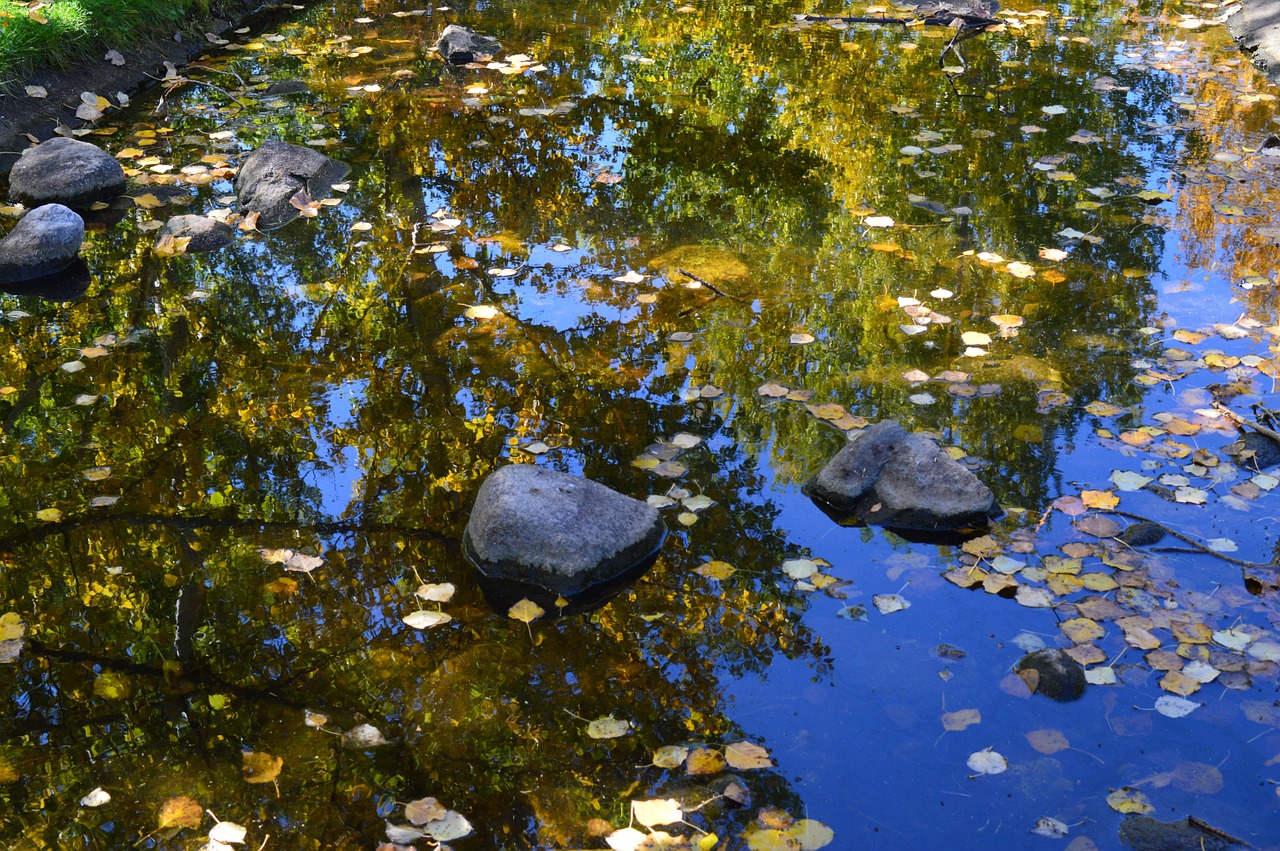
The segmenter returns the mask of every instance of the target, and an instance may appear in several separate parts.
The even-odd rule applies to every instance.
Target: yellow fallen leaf
[[[277,779],[281,771],[284,759],[264,752],[242,752],[242,774],[245,781],[251,784],[261,784],[273,782]]]
[[[761,746],[745,741],[725,746],[724,758],[729,765],[738,770],[747,770],[773,767],[774,764],[767,750]]]
[[[1081,496],[1081,500],[1084,505],[1089,508],[1104,509],[1111,509],[1118,505],[1119,499],[1113,492],[1107,491],[1087,490],[1082,492]]]
[[[528,624],[545,614],[545,610],[529,599],[525,598],[510,607],[507,614],[511,618]]]
[[[1140,791],[1131,787],[1121,787],[1108,795],[1106,799],[1109,806],[1120,813],[1129,814],[1146,814],[1154,811],[1155,809],[1146,796]]]
[[[197,828],[201,823],[204,816],[203,808],[199,803],[187,796],[176,796],[165,801],[160,810],[158,820],[158,831],[176,827],[187,828]]]

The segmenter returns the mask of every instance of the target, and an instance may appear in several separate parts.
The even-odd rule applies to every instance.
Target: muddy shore
[[[45,69],[35,73],[0,96],[0,175],[6,175],[23,149],[53,136],[59,126],[75,131],[111,124],[112,110],[96,122],[85,121],[75,116],[83,92],[94,92],[117,105],[120,91],[130,98],[157,83],[166,75],[166,61],[180,68],[214,46],[211,40],[264,16],[283,16],[304,8],[295,4],[263,3],[258,0],[232,3],[221,10],[226,17],[210,19],[194,26],[192,31],[207,34],[194,36],[178,34],[169,39],[140,43],[120,52],[125,62],[118,65],[103,57],[92,58],[65,70]],[[42,99],[25,95],[25,86],[40,86],[48,93]]]

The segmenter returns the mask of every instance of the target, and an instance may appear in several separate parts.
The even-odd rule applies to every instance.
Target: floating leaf
[[[940,718],[945,731],[960,731],[981,722],[981,715],[979,709],[965,709],[952,712],[944,712]]]
[[[590,722],[587,727],[587,733],[590,738],[597,739],[609,739],[624,736],[631,732],[632,727],[629,721],[617,719],[611,715],[602,717]]]
[[[726,762],[723,756],[719,751],[708,748],[699,748],[690,752],[686,760],[686,771],[691,775],[704,775],[720,773],[726,766]]]
[[[380,730],[372,725],[366,723],[358,725],[345,732],[342,737],[342,743],[344,747],[360,750],[381,746],[389,743]]]
[[[545,610],[529,599],[525,598],[519,601],[510,607],[508,611],[508,616],[513,619],[528,624],[545,614]]]
[[[972,753],[967,759],[966,766],[977,775],[1000,774],[1008,769],[1008,762],[1002,755],[988,747],[984,750]]]
[[[1155,709],[1161,714],[1171,718],[1182,718],[1201,706],[1202,704],[1179,697],[1168,695],[1163,695],[1155,701]]]
[[[676,799],[656,799],[639,801],[635,800],[631,801],[632,813],[635,820],[646,827],[679,823],[683,820],[683,810],[681,804]]]
[[[764,747],[745,741],[727,745],[724,752],[725,759],[729,766],[738,770],[748,770],[773,767],[775,765]]]
[[[444,818],[448,810],[433,797],[426,797],[406,804],[405,811],[405,818],[413,824],[420,825]]]
[[[428,629],[451,621],[452,617],[447,613],[436,611],[419,610],[403,618],[403,622],[416,629]]]
[[[823,823],[812,819],[800,819],[786,829],[786,833],[798,844],[800,851],[815,851],[826,846],[834,840],[834,833],[832,829]]]
[[[218,842],[226,844],[240,844],[244,843],[247,832],[246,828],[238,824],[228,821],[220,821],[209,831],[209,839],[213,842]]]
[[[440,583],[436,584],[422,584],[415,592],[416,596],[426,601],[444,603],[449,602],[456,591],[456,589],[453,583]]]
[[[1111,792],[1106,799],[1109,806],[1113,809],[1124,814],[1145,814],[1154,812],[1155,808],[1148,799],[1140,790],[1126,786]]]
[[[107,803],[111,800],[111,795],[105,791],[100,786],[93,790],[81,798],[79,802],[81,806],[89,808],[95,808],[103,805]]]
[[[423,834],[441,843],[448,842],[468,836],[473,832],[473,828],[469,821],[457,811],[447,810],[442,817],[427,822],[423,827]]]
[[[887,614],[904,610],[910,607],[911,603],[904,598],[896,594],[890,594],[888,595],[874,595],[872,601],[874,606],[883,614]]]
[[[486,305],[472,305],[464,312],[464,316],[469,319],[478,320],[489,320],[498,316],[501,312],[497,307]]]
[[[679,767],[689,755],[689,749],[683,746],[675,745],[669,745],[658,748],[655,752],[653,758],[653,763],[657,768],[672,769]]]
[[[1069,829],[1067,824],[1051,817],[1043,816],[1036,820],[1035,826],[1032,831],[1034,834],[1044,836],[1050,838],[1061,838],[1066,836]]]
[[[1056,730],[1044,729],[1030,732],[1024,735],[1032,748],[1038,752],[1045,754],[1052,754],[1070,748],[1069,742],[1064,734]]]

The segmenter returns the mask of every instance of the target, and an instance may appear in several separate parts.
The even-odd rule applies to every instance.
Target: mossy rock
[[[747,265],[732,252],[722,247],[713,245],[686,245],[674,248],[650,260],[647,267],[671,279],[680,279],[679,269],[683,269],[713,284],[730,284],[746,282],[751,273]]]

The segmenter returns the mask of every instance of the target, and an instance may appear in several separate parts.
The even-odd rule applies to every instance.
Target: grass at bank
[[[33,71],[43,68],[62,68],[86,59],[100,60],[109,49],[123,50],[142,41],[159,37],[167,38],[210,12],[210,0],[54,0],[35,9],[9,0],[0,0],[0,87],[11,89]]]

